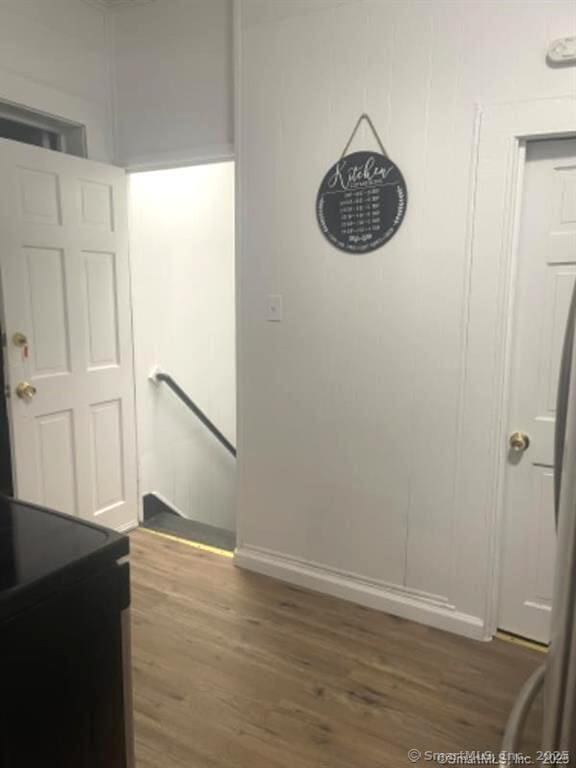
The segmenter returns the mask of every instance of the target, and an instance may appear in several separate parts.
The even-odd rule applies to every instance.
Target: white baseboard
[[[265,549],[240,545],[235,552],[235,564],[240,567],[306,588],[350,601],[440,629],[478,640],[487,640],[484,624],[481,618],[460,612],[448,603],[433,597],[426,597],[400,586],[393,586],[366,579],[356,575],[335,570],[318,564],[293,558]]]
[[[124,524],[115,529],[119,533],[127,533],[138,528],[139,524],[139,520],[135,520]]]

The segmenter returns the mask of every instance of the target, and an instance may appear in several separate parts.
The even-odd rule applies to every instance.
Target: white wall
[[[476,636],[484,636],[489,572],[489,490],[483,467],[487,412],[468,413],[462,398],[469,361],[466,330],[469,291],[471,210],[476,116],[480,105],[574,94],[575,68],[550,68],[544,56],[551,39],[576,34],[576,5],[564,0],[517,2],[510,0],[277,0],[240,0],[239,152],[241,250],[239,268],[239,563]],[[315,219],[315,198],[321,178],[340,154],[359,115],[366,110],[373,118],[386,148],[408,181],[409,208],[401,231],[382,249],[360,257],[334,250],[321,235]],[[284,323],[266,323],[267,294],[284,295]],[[460,484],[462,463],[478,467]],[[365,132],[354,147],[374,146]]]
[[[141,493],[157,492],[186,516],[228,529],[234,530],[235,461],[163,384],[156,388],[146,377],[156,364],[173,376],[231,442],[235,445],[235,397],[234,164],[230,162],[130,175],[130,227],[133,292],[137,410]]]
[[[80,0],[0,0],[0,98],[87,125],[88,153],[94,159],[111,161],[113,157],[112,134],[110,62],[107,27],[103,10],[89,5]]]
[[[110,14],[114,27],[115,51],[117,126],[120,163],[132,168],[187,164],[232,156],[233,131],[232,124],[232,0],[163,0],[155,3],[132,6],[119,6]]]

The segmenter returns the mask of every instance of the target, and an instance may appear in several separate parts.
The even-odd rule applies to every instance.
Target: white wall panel
[[[79,0],[0,0],[0,100],[6,100],[86,125],[89,156],[96,160],[112,161],[114,156],[111,105],[112,101],[111,62],[107,28],[104,11]]]
[[[121,163],[129,167],[151,167],[189,164],[232,155],[233,132],[232,123],[232,0],[162,0],[162,2],[130,6],[119,6],[110,14],[114,29],[116,97],[119,157]]]
[[[234,444],[236,425],[235,390],[234,247],[234,164],[225,163],[130,175],[131,238],[137,399],[141,492],[157,492],[186,516],[228,529],[234,529],[235,461],[165,385],[156,387],[147,380],[151,369],[157,366],[171,374]]]
[[[239,531],[241,546],[371,580],[446,603],[482,624],[485,616],[489,534],[483,466],[478,466],[473,488],[458,496],[456,482],[469,447],[458,441],[475,414],[459,413],[468,353],[467,325],[471,212],[476,116],[480,105],[573,94],[576,80],[574,68],[549,68],[544,58],[551,39],[576,33],[575,7],[565,0],[519,3],[434,0],[354,0],[338,3],[242,0],[239,150],[242,220],[239,296],[240,392]],[[398,235],[380,251],[355,257],[332,249],[319,232],[313,209],[320,178],[339,155],[359,115],[367,110],[379,129],[384,146],[407,178],[409,197],[407,216]],[[266,323],[266,296],[273,293],[284,297],[284,322]],[[458,503],[471,494],[479,500],[473,511]],[[358,137],[353,148],[374,145],[366,132]]]

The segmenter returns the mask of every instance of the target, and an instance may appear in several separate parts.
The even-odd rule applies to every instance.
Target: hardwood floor
[[[408,748],[439,751],[498,750],[503,726],[519,686],[543,658],[541,653],[497,640],[486,644],[465,639],[326,596],[308,592],[235,568],[231,560],[138,530],[132,534],[133,640],[137,768],[395,768],[409,764]]]

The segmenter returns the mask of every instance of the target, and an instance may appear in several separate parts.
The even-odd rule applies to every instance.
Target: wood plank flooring
[[[407,750],[414,747],[423,751],[498,750],[504,722],[520,685],[544,657],[540,653],[497,640],[487,644],[471,641],[326,596],[312,593],[234,568],[232,561],[141,530],[132,533],[133,643],[137,768],[396,768],[409,764]],[[528,730],[535,736],[535,723]]]

